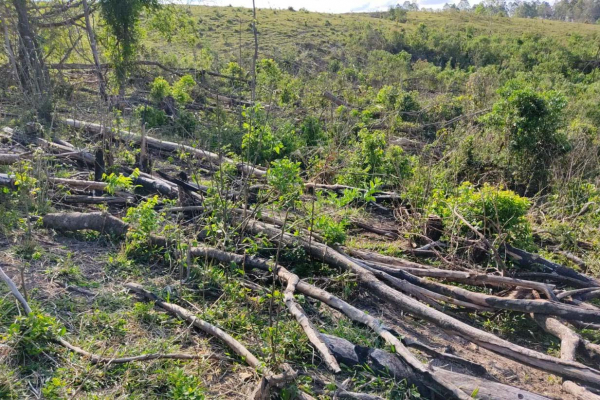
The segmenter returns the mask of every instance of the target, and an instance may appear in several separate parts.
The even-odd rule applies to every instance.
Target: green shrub
[[[140,123],[144,123],[147,128],[156,128],[161,127],[166,125],[171,121],[164,111],[153,107],[148,105],[144,105],[139,107],[135,111],[135,115],[140,119]]]
[[[453,209],[488,238],[494,238],[503,233],[508,235],[507,239],[511,241],[527,241],[531,233],[531,229],[529,223],[525,217],[530,206],[529,200],[501,187],[495,187],[486,183],[482,188],[477,188],[469,182],[465,182],[457,188],[456,194],[446,195],[440,190],[434,191],[430,205],[429,210],[443,218],[446,228],[453,227],[454,234],[472,236],[471,230],[462,222],[450,223],[457,220],[454,214]]]
[[[187,104],[192,102],[191,93],[194,88],[196,84],[195,80],[193,79],[191,75],[185,75],[178,80],[172,87],[172,94],[177,103],[182,105]]]
[[[541,190],[547,185],[549,178],[549,167],[554,160],[569,150],[569,144],[565,135],[561,130],[564,126],[564,115],[562,111],[567,103],[563,95],[554,91],[550,91],[539,93],[517,81],[509,81],[499,92],[501,99],[495,103],[491,112],[482,118],[482,121],[499,132],[502,138],[500,145],[508,148],[510,158],[507,168],[515,170],[513,174],[516,184],[524,187],[522,191],[527,194],[534,194]]]
[[[159,77],[155,78],[155,79],[151,85],[150,95],[153,100],[157,103],[162,102],[167,96],[171,95],[171,87],[168,81],[166,81],[163,77]]]

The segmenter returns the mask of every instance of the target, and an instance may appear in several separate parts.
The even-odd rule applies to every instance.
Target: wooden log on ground
[[[0,165],[11,165],[18,162],[18,161],[30,158],[30,157],[32,153],[30,152],[26,152],[28,153],[13,154],[5,153],[0,153]]]
[[[427,277],[479,286],[519,287],[530,288],[545,294],[550,298],[555,298],[553,291],[555,286],[550,284],[519,279],[502,276],[485,274],[475,271],[472,272],[447,270],[432,268],[425,269],[419,268],[397,267],[411,274],[420,277]]]
[[[78,195],[76,196],[66,196],[60,200],[62,203],[69,204],[97,204],[120,205],[125,205],[132,202],[131,198],[108,196],[104,197],[100,196],[92,196]]]
[[[118,218],[114,217],[109,214],[101,212],[94,212],[82,213],[75,212],[69,213],[46,214],[42,219],[43,226],[47,228],[64,231],[92,230],[117,236],[124,236],[127,232],[130,226]]]
[[[509,299],[501,297],[474,292],[458,287],[446,285],[418,277],[409,273],[402,269],[396,269],[374,264],[370,264],[374,269],[380,271],[375,275],[387,282],[392,282],[392,278],[399,278],[415,285],[423,287],[431,291],[466,302],[486,307],[529,313],[554,315],[567,320],[575,320],[585,322],[600,323],[600,312],[562,303],[552,301],[521,299]]]
[[[501,251],[505,254],[514,262],[524,267],[533,269],[537,267],[543,267],[545,271],[557,274],[569,278],[578,280],[588,287],[600,286],[600,280],[588,276],[580,273],[572,269],[550,261],[536,254],[530,253],[520,249],[513,247],[509,245],[505,245]]]
[[[236,163],[230,158],[204,150],[173,142],[165,141],[146,135],[145,139],[148,146],[169,152],[184,151],[191,154],[200,159],[205,159],[217,165],[222,162],[236,165],[242,171],[247,175],[252,175],[260,177],[265,175],[266,171],[257,167],[242,163]],[[71,119],[67,119],[60,122],[77,129],[84,129],[98,134],[102,132],[106,129],[116,136],[120,139],[126,141],[131,141],[141,145],[142,137],[140,134],[128,131],[103,127],[102,125],[81,121]]]
[[[312,324],[304,312],[301,306],[294,300],[294,293],[299,282],[299,278],[296,276],[288,279],[286,288],[284,292],[284,303],[290,312],[295,318],[302,328],[310,341],[319,352],[328,368],[335,373],[341,372],[341,369],[334,356],[332,355],[320,334]]]

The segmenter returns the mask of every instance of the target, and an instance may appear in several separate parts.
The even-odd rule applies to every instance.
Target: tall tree
[[[119,93],[121,97],[124,95],[127,77],[132,68],[136,53],[139,40],[139,29],[138,24],[142,11],[146,9],[156,9],[160,5],[158,0],[99,0],[102,15],[112,36],[109,41],[109,54],[114,66],[119,88]]]
[[[38,116],[43,119],[49,119],[51,110],[51,93],[50,80],[48,70],[44,62],[43,54],[32,25],[29,18],[27,0],[11,0],[17,16],[17,30],[19,46],[17,67],[18,78],[28,101],[30,101],[37,112]]]

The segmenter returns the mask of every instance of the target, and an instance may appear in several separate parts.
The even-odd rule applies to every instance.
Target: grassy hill
[[[442,13],[418,12],[409,12],[407,23],[398,23],[387,19],[385,13],[365,13],[333,14],[286,10],[258,9],[257,14],[261,56],[274,57],[288,53],[300,56],[301,52],[309,50],[327,56],[330,52],[346,47],[364,26],[370,26],[390,34],[394,32],[412,33],[422,24],[450,33],[471,31],[474,35],[499,36],[505,39],[510,38],[517,38],[524,35],[538,35],[551,38],[562,44],[567,44],[572,36],[580,36],[592,41],[600,35],[600,26],[591,24],[575,23],[567,23],[549,20],[478,16],[472,13],[446,12]],[[245,57],[253,47],[254,40],[251,27],[252,9],[232,7],[183,6],[197,22],[202,44],[216,52],[226,60],[238,58],[240,46]],[[166,45],[159,37],[151,34],[145,42],[147,46],[161,52],[174,53],[180,56],[189,56],[189,51],[181,46]]]

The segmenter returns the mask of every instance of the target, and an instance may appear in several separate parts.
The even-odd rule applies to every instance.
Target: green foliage
[[[548,168],[552,161],[567,152],[569,148],[565,134],[560,130],[564,125],[564,116],[562,112],[567,103],[564,96],[554,91],[538,93],[516,81],[509,81],[499,92],[501,99],[494,104],[492,112],[481,118],[487,125],[498,130],[509,150],[511,157],[516,164],[515,178],[518,184],[527,185],[526,193],[534,193],[544,188],[548,181]]]
[[[366,129],[362,129],[358,134],[359,142],[359,146],[350,159],[350,164],[347,169],[338,176],[338,182],[352,186],[363,187],[368,186],[368,183],[377,179],[385,179],[385,183],[389,185],[398,185],[412,174],[412,163],[409,157],[406,157],[402,148],[393,145],[388,147],[384,132],[376,131],[371,132]]]
[[[276,193],[279,202],[285,206],[291,205],[298,200],[304,189],[303,180],[300,175],[300,162],[293,162],[286,158],[282,159],[276,160],[272,163],[267,173],[267,181]]]
[[[430,211],[442,217],[447,228],[452,227],[455,234],[466,235],[472,235],[471,230],[461,221],[457,221],[454,210],[488,238],[494,238],[506,233],[508,241],[516,241],[525,242],[530,239],[531,231],[529,223],[525,217],[531,204],[528,199],[519,196],[511,191],[485,184],[479,190],[469,182],[465,182],[457,188],[456,192],[448,196],[438,189],[433,192]]]
[[[258,104],[253,107],[245,109],[242,114],[245,119],[243,126],[246,132],[243,137],[242,142],[242,148],[248,161],[262,163],[273,160],[280,153],[283,148],[283,144],[274,134],[271,127],[267,122],[267,117],[262,106]]]
[[[164,111],[153,107],[148,105],[143,105],[136,108],[135,113],[139,119],[140,123],[144,123],[148,128],[157,128],[162,127],[166,125],[171,121]]]
[[[191,75],[185,75],[178,80],[173,86],[172,90],[172,94],[175,99],[179,104],[184,105],[192,102],[191,93],[196,84],[195,80],[193,79]]]
[[[133,179],[138,177],[140,173],[138,169],[135,169],[131,176],[125,176],[122,174],[117,175],[114,173],[109,174],[111,175],[103,174],[102,178],[107,184],[105,191],[113,196],[117,191],[125,191],[129,190],[133,188]]]
[[[48,351],[50,343],[56,338],[64,335],[66,331],[64,327],[54,318],[39,312],[32,311],[28,316],[18,316],[10,326],[7,332],[2,338],[18,351],[31,356],[39,355],[43,352]]]
[[[321,214],[316,217],[314,221],[314,226],[321,235],[327,244],[330,245],[344,244],[346,240],[346,230],[348,222],[344,219],[337,221],[332,217],[325,214]]]
[[[159,8],[160,4],[158,0],[99,0],[99,4],[102,16],[106,23],[110,33],[108,53],[109,57],[115,65],[115,70],[119,84],[122,88],[124,81],[132,67],[132,63],[135,57],[140,36],[139,27],[138,25],[141,13],[144,9],[151,10],[155,10]]]
[[[151,98],[157,103],[162,102],[166,97],[171,95],[172,91],[171,86],[167,80],[160,76],[155,78],[152,84],[151,83],[150,94]]]
[[[204,389],[201,382],[198,377],[195,376],[188,373],[182,369],[177,369],[168,375],[168,382],[170,387],[168,397],[175,400],[205,400]]]

